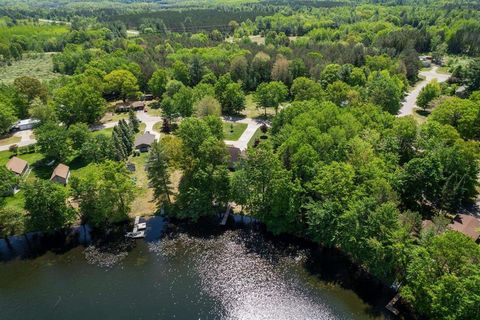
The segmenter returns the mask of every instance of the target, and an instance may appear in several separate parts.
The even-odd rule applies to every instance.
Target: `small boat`
[[[144,238],[145,236],[145,232],[143,231],[132,231],[134,232],[129,232],[125,235],[126,237],[135,239]]]

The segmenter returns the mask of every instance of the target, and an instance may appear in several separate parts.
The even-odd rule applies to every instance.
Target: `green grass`
[[[253,147],[256,140],[259,139],[261,144],[262,141],[266,141],[266,139],[261,139],[262,136],[266,136],[268,140],[270,137],[269,131],[265,134],[258,128],[255,132],[254,134],[248,143],[248,148],[252,148]]]
[[[224,139],[234,141],[238,140],[246,129],[248,125],[244,123],[224,122],[223,123],[223,127]]]
[[[163,121],[158,121],[160,122],[155,123],[153,127],[153,130],[160,133],[162,132]]]
[[[0,83],[11,84],[17,78],[23,76],[29,76],[37,79],[41,81],[47,81],[55,78],[60,76],[60,74],[54,73],[53,70],[52,54],[28,54],[30,55],[25,55],[23,59],[18,61],[14,61],[11,65],[0,67]]]
[[[247,96],[246,94],[246,99],[245,110],[244,110],[240,113],[248,118],[265,118],[265,112],[263,108],[262,109],[258,109],[256,103],[253,98],[253,94],[248,94]],[[276,114],[274,108],[267,108],[267,118],[272,116]]]
[[[93,137],[94,135],[94,137],[98,135],[103,134],[107,136],[111,136],[113,131],[113,127],[109,128],[107,128],[95,131],[92,131],[91,133]]]
[[[30,23],[26,24],[22,24],[16,25],[10,27],[6,26],[0,26],[0,43],[4,43],[8,44],[14,36],[25,36],[28,40],[33,38],[37,41],[42,42],[51,38],[54,38],[62,35],[68,33],[69,27],[64,25],[44,24],[37,24]]]

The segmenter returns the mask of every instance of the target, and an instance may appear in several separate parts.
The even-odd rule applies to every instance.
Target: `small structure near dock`
[[[145,237],[146,223],[144,222],[140,223],[140,216],[137,216],[135,219],[133,231],[126,234],[126,237],[132,238],[134,239],[143,238]]]

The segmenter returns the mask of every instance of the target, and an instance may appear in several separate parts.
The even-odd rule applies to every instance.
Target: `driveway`
[[[420,71],[419,76],[425,79],[419,82],[418,82],[414,88],[407,95],[397,116],[402,117],[400,116],[405,116],[412,115],[414,111],[417,106],[416,104],[416,100],[420,92],[428,83],[434,79],[437,79],[438,82],[444,82],[451,76],[447,74],[438,73],[438,66],[434,66],[430,69],[425,71]]]
[[[231,145],[238,148],[242,151],[246,150],[248,146],[248,143],[251,139],[255,133],[258,128],[262,125],[261,121],[249,118],[239,119],[232,118],[228,117],[224,117],[224,121],[229,121],[237,123],[244,123],[248,125],[246,129],[238,140],[234,141],[226,140],[224,141],[226,145]]]
[[[19,146],[23,146],[30,145],[36,143],[36,139],[34,138],[33,137],[33,131],[31,130],[25,130],[21,131],[18,131],[13,134],[13,136],[22,138],[21,139],[18,143],[16,143],[8,145],[0,146],[0,151],[2,151],[9,150],[10,146],[17,144]]]

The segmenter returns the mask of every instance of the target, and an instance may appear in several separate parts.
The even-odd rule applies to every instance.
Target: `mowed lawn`
[[[227,140],[234,141],[238,140],[246,129],[248,125],[244,123],[224,122],[223,123],[223,127],[224,139]]]
[[[132,178],[135,182],[136,187],[135,192],[136,197],[132,205],[131,216],[141,215],[151,215],[155,213],[155,204],[153,200],[153,190],[148,187],[148,179],[145,169],[145,165],[148,154],[143,152],[140,156],[132,157],[128,161],[136,165],[136,171],[132,173]],[[47,166],[44,156],[37,151],[29,153],[21,154],[16,156],[27,161],[31,169],[26,180],[29,182],[38,179],[49,179],[57,163]],[[88,164],[83,161],[80,156],[74,154],[64,163],[70,167],[71,177],[75,177],[82,178],[88,171]],[[21,189],[17,194],[10,196],[5,199],[5,205],[23,210],[25,200],[24,193]],[[0,165],[5,166],[9,159],[15,155],[9,151],[2,151],[0,154]],[[113,128],[108,128],[90,133],[94,136],[101,134],[111,136]],[[140,124],[140,131],[137,136],[141,134],[145,129],[145,123]],[[31,146],[32,152],[35,148]]]

